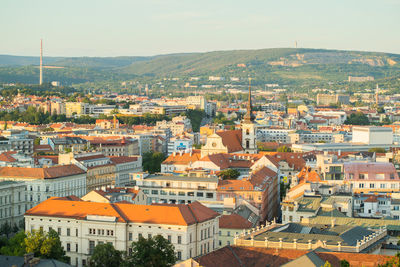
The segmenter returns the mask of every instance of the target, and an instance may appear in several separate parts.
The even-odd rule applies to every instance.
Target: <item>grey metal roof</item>
[[[313,251],[310,252],[304,255],[281,266],[290,267],[297,267],[302,266],[313,267],[311,266],[319,267],[324,266],[325,262]]]
[[[29,264],[27,265],[24,264],[24,257],[12,256],[8,256],[0,255],[0,266],[18,266],[16,267],[30,266]],[[39,267],[71,267],[73,266],[56,260],[50,259],[40,259],[40,261],[36,264],[32,266]]]
[[[336,246],[339,241],[344,245],[355,246],[358,240],[362,240],[366,236],[367,236],[374,232],[358,226],[354,227],[345,225],[330,227],[326,225],[318,225],[308,226],[296,223],[289,223],[273,230],[264,232],[253,237],[255,240],[264,241],[266,236],[271,241],[278,241],[281,237],[283,242],[293,242],[293,239],[297,239],[297,243],[307,243],[311,239],[313,243],[319,241],[326,241],[327,244]]]

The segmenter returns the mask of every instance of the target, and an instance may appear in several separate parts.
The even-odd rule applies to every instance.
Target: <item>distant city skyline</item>
[[[148,0],[144,1],[124,0],[110,1],[106,0],[88,1],[23,0],[19,1],[3,0],[0,6],[0,33],[2,37],[0,44],[0,54],[28,56],[39,56],[40,38],[44,43],[44,56],[148,56],[173,53],[204,52],[225,50],[294,47],[296,40],[299,48],[314,48],[386,52],[400,54],[400,37],[398,30],[400,23],[400,1],[396,0],[357,0],[347,1],[343,0],[331,1],[310,0],[300,1],[291,0],[283,1],[262,0],[244,1],[220,0],[216,1],[168,0]]]

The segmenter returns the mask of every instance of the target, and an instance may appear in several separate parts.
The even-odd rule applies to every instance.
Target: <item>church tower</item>
[[[249,78],[249,89],[248,94],[247,111],[245,115],[241,125],[242,131],[242,146],[244,150],[245,153],[255,154],[259,152],[257,151],[256,136],[256,126],[254,122],[253,123],[254,119],[252,112],[251,97],[251,78]]]

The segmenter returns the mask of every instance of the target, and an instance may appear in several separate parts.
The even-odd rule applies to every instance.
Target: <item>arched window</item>
[[[246,129],[246,135],[249,135],[250,133],[249,129]]]
[[[246,148],[249,148],[250,141],[248,140],[246,140]]]

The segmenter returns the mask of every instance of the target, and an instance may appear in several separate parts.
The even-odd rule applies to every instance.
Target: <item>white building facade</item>
[[[131,245],[133,241],[137,241],[140,237],[148,238],[157,235],[161,235],[173,244],[178,261],[187,259],[211,252],[218,247],[219,214],[204,206],[198,202],[183,206],[141,205],[116,203],[116,204],[64,200],[52,198],[27,211],[25,215],[25,230],[29,231],[41,229],[45,231],[52,229],[58,232],[67,256],[71,259],[71,264],[79,267],[87,265],[96,245],[104,243],[110,243],[118,250],[131,253]]]

